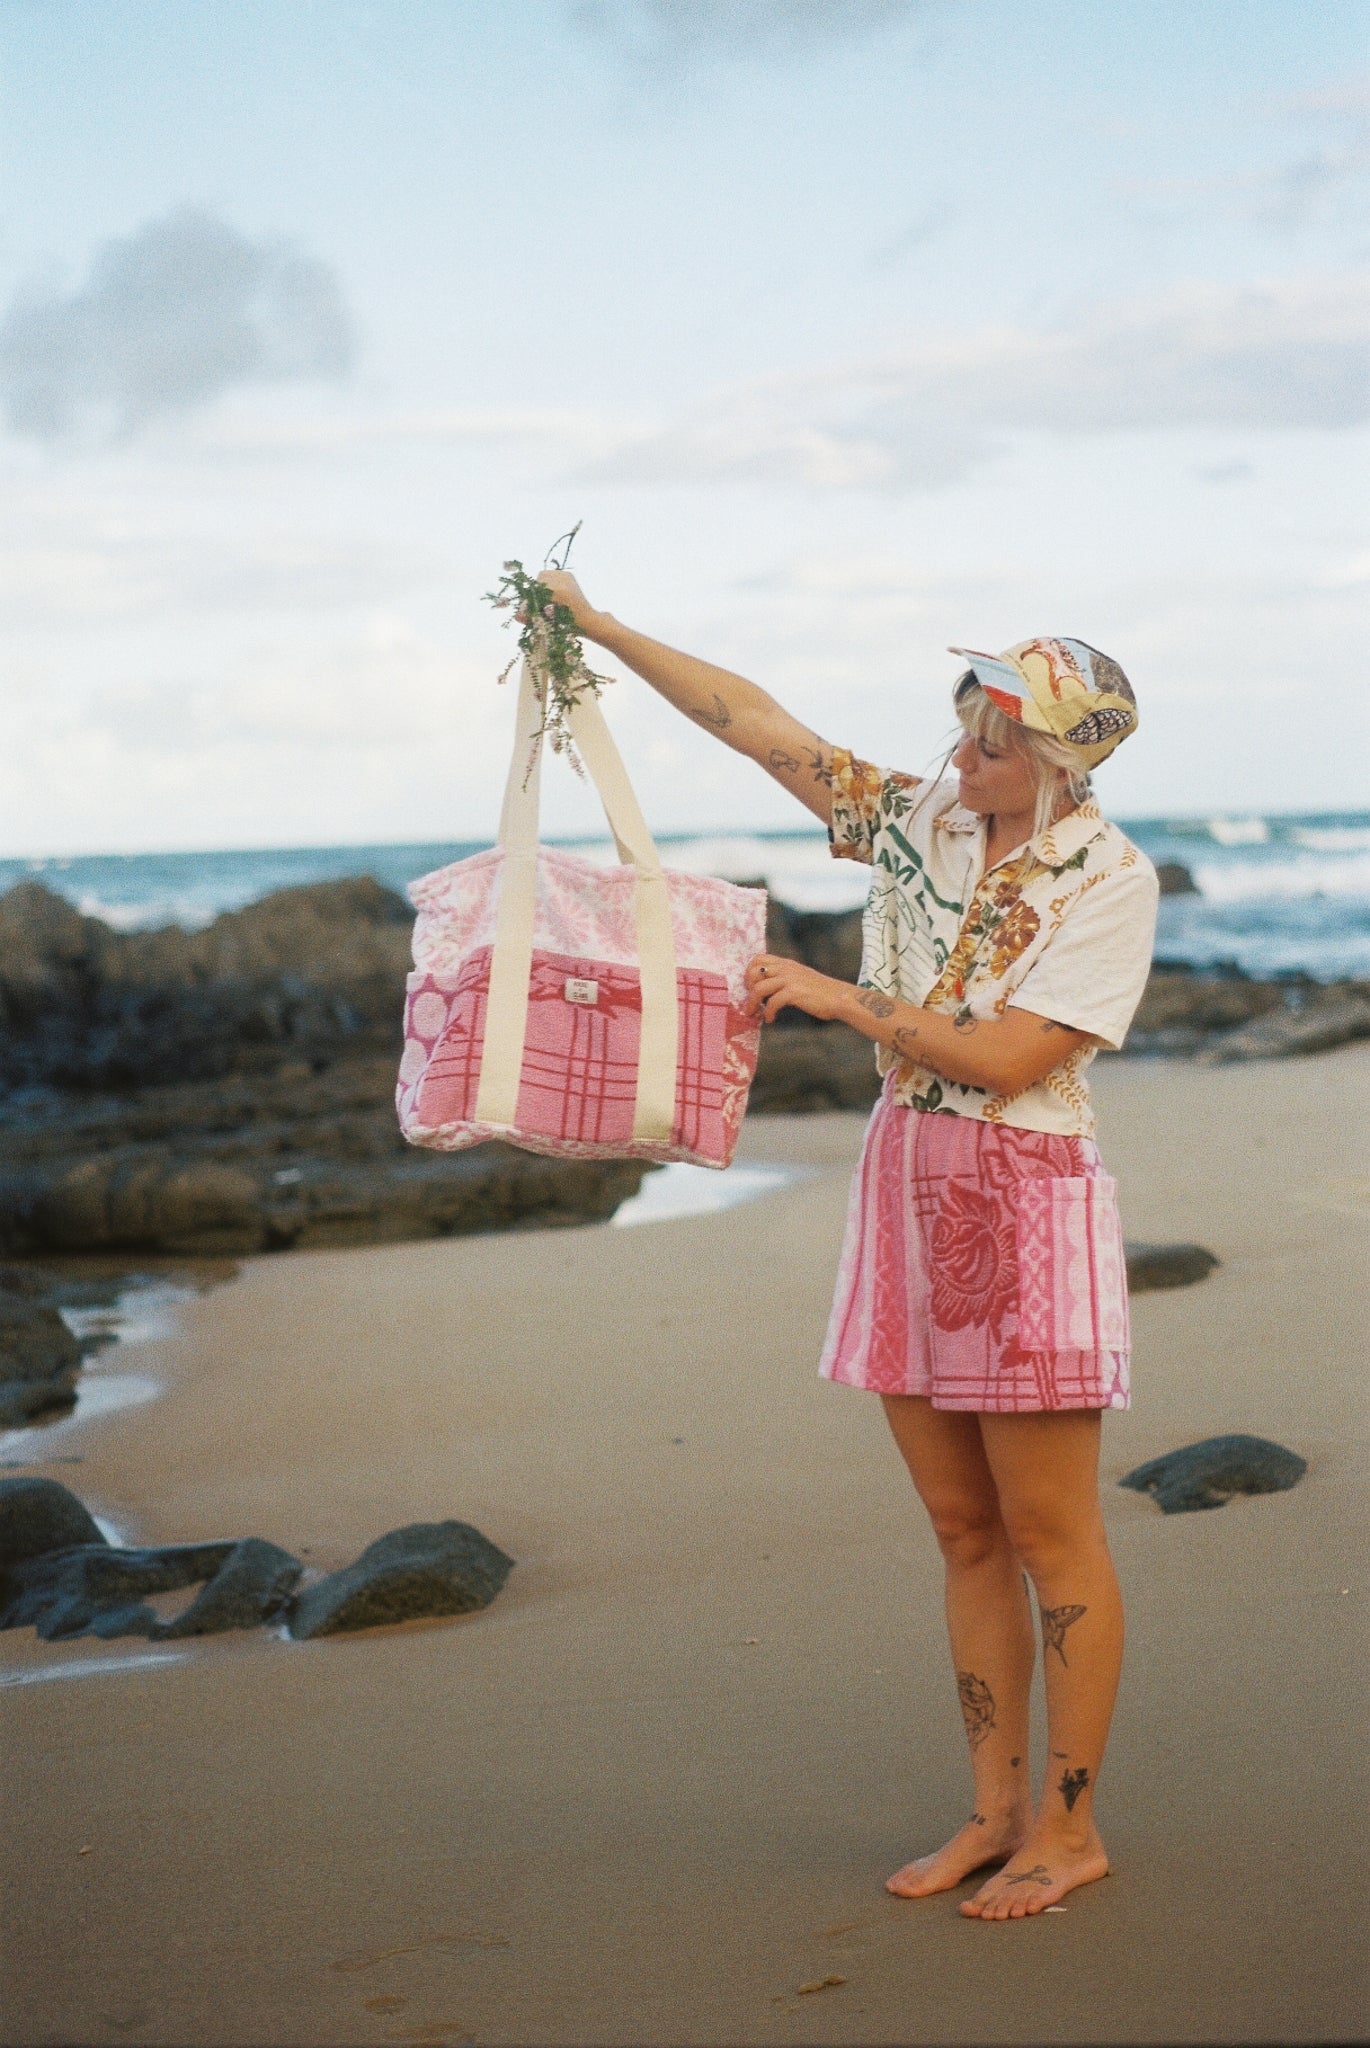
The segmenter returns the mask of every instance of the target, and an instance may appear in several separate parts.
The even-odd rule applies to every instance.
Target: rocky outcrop
[[[76,1382],[82,1361],[82,1349],[54,1306],[26,1295],[18,1296],[4,1287],[4,1275],[0,1270],[0,1427],[19,1427],[44,1414],[63,1411],[74,1405]]]
[[[1233,1030],[1221,1034],[1199,1049],[1198,1059],[1207,1065],[1321,1052],[1370,1036],[1370,991],[1354,987],[1300,988],[1278,1008],[1273,1007]]]
[[[108,1544],[80,1499],[52,1480],[26,1478],[0,1481],[0,1630],[32,1626],[44,1640],[133,1635],[166,1642],[251,1627],[289,1616],[292,1636],[310,1638],[422,1618],[472,1613],[490,1604],[507,1580],[513,1561],[468,1523],[453,1520],[402,1527],[375,1541],[352,1565],[296,1592],[305,1567],[287,1551],[261,1539],[128,1549]],[[149,1597],[198,1585],[202,1590],[177,1616],[163,1621],[147,1603]]]
[[[1221,1264],[1217,1257],[1204,1247],[1191,1243],[1148,1243],[1129,1241],[1125,1247],[1128,1286],[1131,1293],[1178,1288],[1192,1285],[1206,1277]]]
[[[600,1221],[637,1190],[646,1168],[639,1162],[550,1159],[494,1144],[446,1155],[407,1147],[395,1122],[393,1058],[377,1053],[332,1063],[319,1072],[290,1061],[273,1072],[138,1091],[128,1096],[47,1097],[0,1122],[0,1253],[232,1256],[279,1249],[363,1244],[513,1227]]]
[[[42,1084],[68,1089],[130,1089],[165,1081],[269,1070],[287,1056],[313,1061],[368,1044],[396,1044],[413,914],[403,899],[366,876],[337,882],[282,890],[195,933],[173,927],[124,935],[81,913],[38,882],[22,882],[0,899],[0,1090]]]
[[[178,1590],[212,1578],[235,1547],[230,1543],[170,1546],[156,1549],[118,1548],[101,1542],[51,1550],[7,1569],[0,1593],[0,1629],[34,1626],[41,1638],[55,1640],[87,1634],[151,1634],[157,1625],[152,1610],[139,1604],[149,1594]]]
[[[1161,896],[1196,894],[1201,893],[1188,867],[1183,863],[1175,861],[1159,862],[1155,870]]]
[[[500,1591],[514,1562],[471,1525],[457,1520],[433,1524],[415,1524],[394,1531],[370,1545],[353,1564],[306,1589],[295,1602],[290,1616],[290,1633],[296,1638],[310,1638],[432,1616],[465,1614],[487,1606]]]
[[[396,1127],[393,1096],[412,917],[403,899],[367,877],[280,891],[197,932],[118,933],[32,881],[0,897],[0,1254],[225,1255],[604,1219],[639,1186],[643,1166],[546,1159],[494,1145],[448,1156],[407,1148]],[[1127,1049],[1239,1060],[1316,1049],[1370,1032],[1370,986],[1319,987],[1157,965]],[[790,1010],[764,1036],[751,1106],[758,1113],[868,1108],[879,1089],[871,1046],[842,1026],[817,1024]],[[0,1309],[0,1424],[70,1406],[74,1371],[51,1300],[34,1313]],[[860,975],[861,914],[802,913],[771,902],[767,945],[846,981]],[[32,1369],[46,1345],[51,1369]]]
[[[1254,1436],[1235,1434],[1207,1439],[1146,1462],[1118,1481],[1121,1486],[1151,1494],[1165,1514],[1216,1509],[1238,1494],[1260,1494],[1292,1488],[1306,1472],[1306,1460],[1275,1442]]]
[[[106,1540],[81,1500],[58,1482],[43,1477],[26,1477],[0,1480],[0,1579],[13,1568],[43,1554],[79,1546],[102,1546]]]
[[[258,1538],[245,1538],[234,1545],[191,1605],[171,1622],[156,1625],[150,1632],[159,1640],[178,1639],[252,1627],[273,1620],[283,1609],[303,1573],[302,1562],[278,1546]]]

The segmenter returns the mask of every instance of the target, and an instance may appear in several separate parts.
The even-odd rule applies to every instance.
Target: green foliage
[[[519,624],[518,650],[497,679],[503,684],[521,657],[526,658],[543,717],[536,738],[546,737],[554,752],[565,756],[577,774],[585,773],[573,745],[568,720],[576,704],[588,693],[596,697],[610,679],[589,669],[571,609],[555,600],[550,586],[528,573],[519,559],[506,560],[496,589],[484,595],[495,608],[513,612],[506,625]],[[580,523],[550,549],[547,564],[564,569]],[[555,550],[565,542],[564,551],[558,561]]]

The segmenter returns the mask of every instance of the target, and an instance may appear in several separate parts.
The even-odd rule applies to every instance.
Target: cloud
[[[802,58],[819,49],[856,40],[931,14],[939,0],[580,0],[570,13],[573,23],[630,58],[653,66],[732,60],[776,62]]]
[[[12,432],[48,443],[84,427],[128,437],[161,417],[193,411],[236,385],[343,376],[353,360],[353,335],[336,277],[330,267],[284,239],[251,240],[205,211],[184,208],[98,250],[86,283],[73,292],[34,290],[15,299],[0,324],[0,392]]]
[[[1351,428],[1370,420],[1370,273],[1246,287],[1192,287],[1149,301],[1111,307],[1083,306],[1076,318],[1049,329],[1001,328],[921,344],[901,355],[749,387],[650,435],[632,439],[596,466],[596,479],[636,483],[737,482],[834,488],[933,488],[960,480],[1027,432],[1077,436],[1190,429],[1294,430]]]
[[[188,614],[329,614],[386,604],[413,587],[442,577],[445,562],[438,550],[399,546],[377,535],[329,536],[268,533],[244,538],[219,533],[183,532],[163,525],[71,512],[56,521],[23,501],[0,523],[0,621],[7,630],[157,621]]]

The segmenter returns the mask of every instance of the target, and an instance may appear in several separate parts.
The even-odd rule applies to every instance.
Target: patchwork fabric
[[[641,1021],[641,993],[637,969],[576,956],[534,951],[517,1118],[521,1145],[539,1138],[558,1150],[611,1148],[617,1157],[631,1147]],[[479,1087],[492,949],[486,945],[467,958],[448,997],[429,976],[420,978],[409,999],[403,1089],[412,1074],[412,1116],[427,1129],[471,1123]],[[725,1086],[729,1028],[751,1034],[755,1026],[734,1009],[724,977],[686,968],[677,974],[679,1028],[674,1141],[682,1150],[714,1158],[729,1148],[729,1116],[738,1114],[738,1091]]]
[[[759,1022],[743,1012],[746,964],[765,947],[765,892],[669,870],[667,880],[676,963],[678,1041],[674,1121],[670,1141],[632,1139],[641,1020],[631,868],[611,868],[560,849],[540,848],[526,1038],[520,1075],[515,1142],[525,1149],[572,1157],[633,1157],[726,1166],[735,1147],[759,1050]],[[501,859],[495,848],[423,877],[409,891],[419,912],[405,1009],[405,1042],[396,1095],[400,1126],[410,1143],[455,1150],[511,1133],[476,1121]]]
[[[1140,851],[1088,801],[986,871],[984,820],[960,806],[954,779],[932,784],[876,768],[840,748],[833,753],[831,849],[834,856],[868,863],[874,872],[863,920],[862,982],[895,998],[958,1017],[992,1020],[1016,1006],[1088,1034],[1098,1045],[1121,1046],[1150,971],[1158,892],[1155,870]],[[1094,1129],[1086,1073],[1096,1053],[1093,1043],[1075,1051],[1043,1079],[1012,1098],[951,1081],[879,1047],[874,1055],[881,1073],[894,1072],[896,1100],[911,1107],[1062,1135],[1089,1136]]]
[[[956,646],[948,650],[964,658],[987,696],[1002,712],[1030,729],[1054,736],[1076,752],[1084,769],[1099,765],[1138,725],[1135,694],[1118,662],[1074,638],[1041,637],[1019,643],[996,656]]]
[[[940,1409],[1003,1413],[1129,1406],[1126,1284],[1115,1190],[1091,1141],[917,1111],[895,1102],[889,1084],[873,1114],[853,1183],[836,1293],[820,1370],[833,1381],[887,1394],[924,1396]]]

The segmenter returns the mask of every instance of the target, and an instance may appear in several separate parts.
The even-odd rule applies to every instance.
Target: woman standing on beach
[[[846,984],[789,959],[763,955],[747,970],[752,1004],[770,1023],[785,1006],[850,1025],[875,1042],[884,1084],[858,1164],[822,1370],[831,1379],[877,1392],[944,1555],[949,1636],[974,1781],[975,1812],[952,1840],[891,1876],[889,1890],[912,1899],[952,1888],[985,1865],[1001,1865],[960,1910],[993,1921],[1035,1914],[1109,1869],[1092,1810],[1119,1676],[1124,1621],[1097,1493],[1101,1410],[1129,1405],[1126,1285],[1115,1189],[1095,1148],[1086,1070],[1099,1046],[1120,1047],[1149,972],[1158,890],[1151,864],[1093,805],[1088,775],[1137,725],[1134,696],[1118,664],[1076,640],[1034,639],[995,657],[953,648],[968,665],[952,691],[963,735],[949,759],[958,779],[886,773],[817,737],[750,681],[657,643],[593,608],[569,573],[542,572],[582,634],[618,657],[688,717],[758,763],[829,827],[832,854],[872,865],[860,985]],[[1027,1776],[1029,1692],[1035,1654],[1028,1579],[1038,1596],[1047,1698],[1049,1759],[1042,1799],[1034,1809]]]

